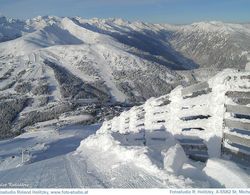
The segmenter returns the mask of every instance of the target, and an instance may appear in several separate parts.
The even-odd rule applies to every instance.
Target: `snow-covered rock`
[[[175,145],[166,150],[163,150],[161,153],[163,157],[164,169],[170,172],[178,174],[179,172],[182,168],[183,164],[187,162],[187,160],[188,160],[184,151],[182,147],[178,144]]]

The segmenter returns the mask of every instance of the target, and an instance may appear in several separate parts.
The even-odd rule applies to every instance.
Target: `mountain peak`
[[[36,29],[44,28],[46,26],[50,26],[61,21],[61,18],[56,16],[37,16],[37,17],[30,19],[26,20],[26,23]]]
[[[0,23],[13,23],[20,22],[21,24],[22,21],[18,19],[14,19],[6,16],[1,13],[0,14]]]

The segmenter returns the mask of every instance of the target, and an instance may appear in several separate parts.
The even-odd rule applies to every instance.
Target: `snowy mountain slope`
[[[209,67],[211,66],[217,68],[232,67],[238,64],[245,65],[246,58],[246,54],[249,50],[249,29],[247,24],[234,24],[218,22],[202,22],[189,25],[178,26],[161,24],[154,24],[139,22],[130,22],[119,19],[94,19],[88,20],[77,17],[71,19],[67,18],[62,19],[57,17],[48,16],[46,17],[39,17],[25,21],[27,26],[32,29],[39,29],[44,28],[49,25],[52,26],[62,22],[60,27],[64,29],[64,27],[72,33],[74,31],[76,37],[80,37],[84,39],[88,42],[95,37],[100,37],[103,35],[108,35],[102,41],[109,39],[112,37],[117,41],[126,45],[128,51],[139,56],[167,66],[174,69],[188,69],[198,67]]]
[[[26,24],[26,22],[20,20],[8,18],[5,17],[0,15],[0,42],[2,42],[14,39],[19,37],[25,34],[29,33],[33,31],[33,28]]]
[[[210,67],[222,69],[226,67],[235,67],[244,68],[246,61],[246,52],[249,52],[249,28],[247,24],[234,24],[218,22],[202,22],[189,25],[177,25],[179,26],[160,24],[152,24],[140,22],[129,22],[118,19],[112,19],[102,20],[100,19],[84,20],[80,18],[75,18],[79,24],[89,29],[102,33],[107,34],[115,38],[119,41],[142,51],[150,53],[151,57],[155,60],[161,60],[161,63],[171,67],[171,64],[167,64],[164,60],[176,62],[177,66],[172,66],[172,68],[191,69],[189,68],[199,67],[208,68]],[[149,59],[146,54],[142,54],[142,56]]]
[[[18,39],[3,43],[0,46],[1,53],[5,55],[20,55],[24,54],[28,55],[30,53],[43,48],[46,48],[46,51],[52,51],[55,56],[59,55],[60,57],[55,58],[62,58],[61,54],[55,53],[54,48],[48,49],[52,46],[64,45],[64,51],[70,45],[72,46],[69,48],[77,47],[76,50],[81,47],[88,48],[92,51],[99,53],[96,55],[102,55],[107,62],[104,63],[112,64],[113,67],[117,67],[118,64],[121,64],[120,70],[118,71],[110,69],[109,71],[116,77],[117,74],[126,74],[127,70],[132,66],[134,68],[138,66],[138,64],[144,64],[137,68],[140,71],[144,71],[140,68],[146,64],[157,70],[162,75],[160,79],[164,79],[160,82],[174,83],[176,79],[175,73],[170,71],[166,68],[156,63],[150,62],[141,58],[139,58],[126,52],[124,45],[116,41],[111,37],[88,30],[77,25],[72,21],[72,20],[66,18],[51,24],[49,22],[48,26],[40,28],[34,32]],[[103,60],[100,62],[93,61],[96,59],[91,59],[91,64],[96,64],[101,67],[98,69],[102,69],[101,64]],[[123,82],[124,87],[134,88],[133,83],[130,85]],[[82,58],[82,55],[84,59],[86,55],[82,54],[78,53],[78,58]],[[85,69],[92,69],[94,68],[88,65]],[[116,81],[106,82],[114,86],[116,85],[112,84]],[[79,66],[75,60],[67,63],[74,63]],[[147,99],[146,95],[142,93],[142,98]],[[132,64],[130,67],[126,67],[126,63]],[[154,94],[159,90],[154,90],[153,94]],[[46,58],[46,54],[43,54],[44,58]],[[107,61],[112,56],[111,61]],[[151,78],[151,74],[147,77]],[[114,79],[119,81],[119,78]],[[115,57],[113,54],[115,50]],[[170,79],[166,78],[170,76]],[[44,23],[44,20],[41,21]],[[117,75],[117,77],[121,76]]]
[[[1,17],[1,23],[0,33],[10,37],[0,40],[0,92],[2,116],[9,115],[0,119],[3,124],[1,131],[9,135],[11,129],[17,132],[38,122],[54,119],[67,112],[75,111],[89,103],[102,104],[113,104],[120,103],[133,104],[142,102],[153,96],[159,96],[167,93],[180,83],[184,85],[206,79],[214,74],[221,68],[237,64],[237,68],[242,68],[249,50],[248,45],[249,28],[245,25],[217,23],[205,23],[180,26],[161,24],[152,24],[140,22],[130,22],[119,19],[96,19],[86,20],[78,17],[72,18],[63,18],[51,16],[33,18],[26,21],[22,21]],[[221,47],[212,48],[214,42],[220,43]],[[198,41],[202,43],[200,47],[196,47]],[[215,57],[214,49],[219,57]],[[202,67],[191,71],[186,70]],[[214,65],[212,59],[217,59]],[[209,54],[208,58],[203,56]],[[15,106],[11,107],[13,101]]]
[[[170,31],[163,34],[160,33],[161,26],[152,24],[148,24],[141,22],[136,22],[132,23],[118,19],[106,19],[108,20],[95,19],[87,21],[80,18],[74,18],[73,20],[78,24],[83,27],[88,29],[99,33],[106,34],[114,38],[119,42],[125,44],[127,47],[128,52],[148,60],[162,64],[172,69],[189,69],[197,67],[191,60],[184,57],[179,53],[174,50],[169,43],[169,42],[164,40],[163,37],[167,37],[171,34],[174,27],[170,27]]]
[[[250,33],[249,28],[243,25],[239,24],[230,24],[219,22],[203,22],[199,23],[195,23],[191,25],[183,27],[175,33],[174,38],[170,41],[178,51],[182,53],[187,57],[192,59],[203,68],[207,68],[210,67],[222,69],[225,68],[244,68],[247,62],[247,54],[250,48],[249,44],[250,40]]]
[[[84,105],[95,102],[101,104],[108,102],[114,103],[121,102],[133,103],[143,101],[154,95],[158,96],[168,91],[179,82],[178,75],[166,67],[159,64],[148,61],[128,53],[125,49],[125,45],[115,41],[112,37],[94,32],[77,25],[70,18],[44,17],[39,17],[25,22],[34,30],[18,38],[0,43],[1,60],[0,77],[1,75],[0,89],[3,117],[8,112],[10,116],[1,118],[3,126],[1,130],[6,137],[11,128],[18,132],[25,127],[41,121],[53,119],[66,112],[74,110]],[[5,106],[6,101],[13,101],[20,98],[24,102],[20,108],[10,113],[10,108]],[[66,106],[64,102],[70,100],[74,103],[70,106]],[[50,112],[51,106],[56,108],[52,113]],[[41,112],[47,112],[46,118]],[[59,108],[61,104],[63,108]]]

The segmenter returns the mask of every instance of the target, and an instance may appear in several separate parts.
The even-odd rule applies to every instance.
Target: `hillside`
[[[141,22],[131,22],[120,19],[103,19],[63,18],[52,16],[38,17],[24,21],[2,17],[0,19],[0,105],[2,114],[0,120],[2,124],[1,137],[12,136],[19,133],[35,123],[54,119],[66,114],[74,116],[82,112],[92,113],[96,121],[101,121],[106,117],[110,118],[128,106],[141,103],[151,97],[156,97],[168,93],[179,84],[186,85],[209,78],[222,69],[229,67],[244,69],[249,59],[249,40],[250,34],[248,25],[240,24],[230,24],[218,22],[205,22],[186,25],[153,24]],[[103,105],[106,109],[102,109]]]

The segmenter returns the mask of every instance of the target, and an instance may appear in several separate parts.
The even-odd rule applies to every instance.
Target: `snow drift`
[[[213,158],[208,160],[205,169],[204,167],[204,171],[210,178],[216,178],[216,181],[211,181],[213,182],[215,186],[218,185],[217,187],[221,187],[219,186],[221,185],[228,188],[236,188],[234,187],[241,188],[249,188],[250,184],[250,179],[249,175],[247,175],[245,171],[234,163],[220,159],[213,159]]]

